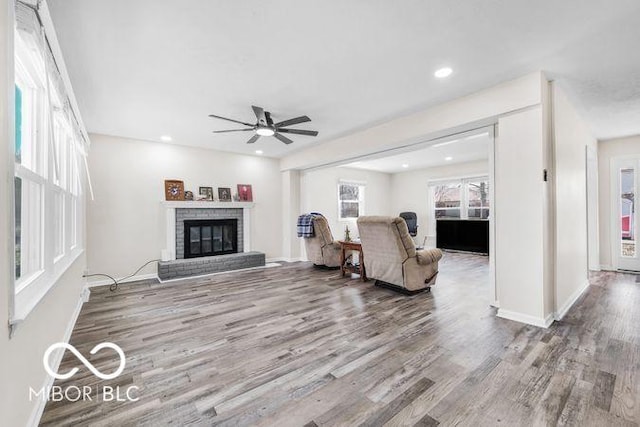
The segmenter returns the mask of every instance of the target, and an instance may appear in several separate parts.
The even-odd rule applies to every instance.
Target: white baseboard
[[[548,328],[552,324],[554,320],[553,314],[549,314],[546,318],[538,317],[516,312],[507,310],[500,308],[497,313],[497,316],[501,318],[531,325],[544,328]]]
[[[584,293],[588,289],[590,281],[586,280],[581,287],[574,292],[563,305],[560,309],[557,310],[554,316],[555,320],[557,321],[561,320],[575,303]]]
[[[118,279],[118,283],[126,283],[145,280],[154,279],[158,279],[157,273],[150,273],[148,274],[143,274],[130,277],[122,280]],[[101,279],[93,281],[87,283],[87,287],[91,288],[92,287],[102,286],[107,285],[113,284],[113,281],[109,279]]]
[[[490,302],[490,306],[497,308],[501,307],[500,306],[500,304],[498,300],[496,300],[491,303]]]
[[[615,268],[611,265],[607,265],[603,264],[600,266],[600,270],[603,271],[615,271]]]
[[[85,286],[80,295],[77,303],[66,329],[61,342],[69,343],[72,333],[84,303],[89,301],[90,293],[88,286]],[[33,409],[27,425],[35,427],[39,425],[42,416],[47,402],[46,399],[35,399],[36,404]],[[52,354],[53,363],[51,366],[53,371],[56,372],[61,364],[64,353],[64,349],[60,349]],[[47,375],[43,385],[43,390],[49,390],[53,385],[55,380],[53,376]]]

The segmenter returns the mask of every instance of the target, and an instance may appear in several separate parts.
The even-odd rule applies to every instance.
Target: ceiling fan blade
[[[282,142],[286,144],[290,144],[294,142],[290,139],[278,133],[275,133],[273,136]]]
[[[250,138],[247,142],[247,144],[251,144],[256,142],[260,137],[260,135],[258,134],[256,134]]]
[[[310,130],[292,129],[288,129],[284,128],[286,129],[278,129],[277,131],[281,133],[286,133],[302,135],[311,136],[317,136],[319,132]]]
[[[251,131],[255,130],[252,128],[249,128],[245,129],[239,129],[225,130],[213,131],[213,133],[221,133],[236,132]]]
[[[307,116],[301,116],[295,118],[289,119],[275,124],[276,127],[284,127],[292,125],[311,121],[311,119]]]
[[[235,123],[242,124],[246,126],[250,126],[251,127],[255,126],[254,124],[250,124],[245,122],[239,121],[233,119],[227,118],[224,117],[211,114],[210,113],[209,117],[220,119],[233,122]]]
[[[273,126],[273,121],[271,117],[271,113],[267,111],[264,111],[267,124],[269,127]]]
[[[254,106],[252,106],[252,108],[257,119],[258,119],[258,123],[265,125],[267,124],[267,120],[266,118],[264,109],[260,107]]]

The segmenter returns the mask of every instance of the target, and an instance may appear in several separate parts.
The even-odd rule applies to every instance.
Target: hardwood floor
[[[488,307],[488,265],[485,257],[447,253],[443,259],[437,284],[430,293],[407,296],[362,282],[340,278],[339,272],[313,269],[305,262],[267,269],[227,274],[172,284],[128,284],[111,294],[106,287],[92,290],[90,301],[84,306],[70,342],[102,372],[112,372],[118,366],[113,351],[106,349],[91,357],[89,350],[99,342],[110,341],[122,347],[127,357],[126,369],[117,379],[100,381],[67,351],[60,372],[79,366],[80,373],[55,385],[140,387],[137,402],[104,402],[100,400],[48,403],[42,421],[43,425],[223,425],[306,426],[343,425],[389,426],[480,425],[494,426],[569,425],[581,426],[636,425],[640,422],[640,285],[631,274],[599,273],[593,276],[590,288],[564,319],[546,330],[496,318],[494,309]]]

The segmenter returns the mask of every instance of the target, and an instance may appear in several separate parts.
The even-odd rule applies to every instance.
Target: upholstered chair
[[[314,231],[315,237],[304,237],[307,258],[317,266],[336,268],[340,266],[340,255],[341,249],[340,245],[333,237],[326,218],[321,216],[316,216],[313,220]]]
[[[405,292],[412,293],[424,290],[429,290],[435,283],[438,270],[438,262],[442,257],[442,251],[438,249],[427,249],[417,250],[408,230],[405,220],[399,217],[365,216],[359,218],[357,222],[359,235],[362,245],[364,261],[367,277],[377,279],[376,285],[392,287]]]

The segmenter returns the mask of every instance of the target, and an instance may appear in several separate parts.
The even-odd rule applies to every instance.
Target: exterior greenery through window
[[[355,219],[364,214],[364,197],[365,187],[362,183],[352,182],[340,182],[338,186],[338,196],[339,204],[338,208],[340,220]]]
[[[488,219],[490,214],[489,207],[489,183],[487,177],[479,177],[481,178],[461,179],[449,181],[432,185],[432,197],[435,214],[435,218],[481,219]]]

